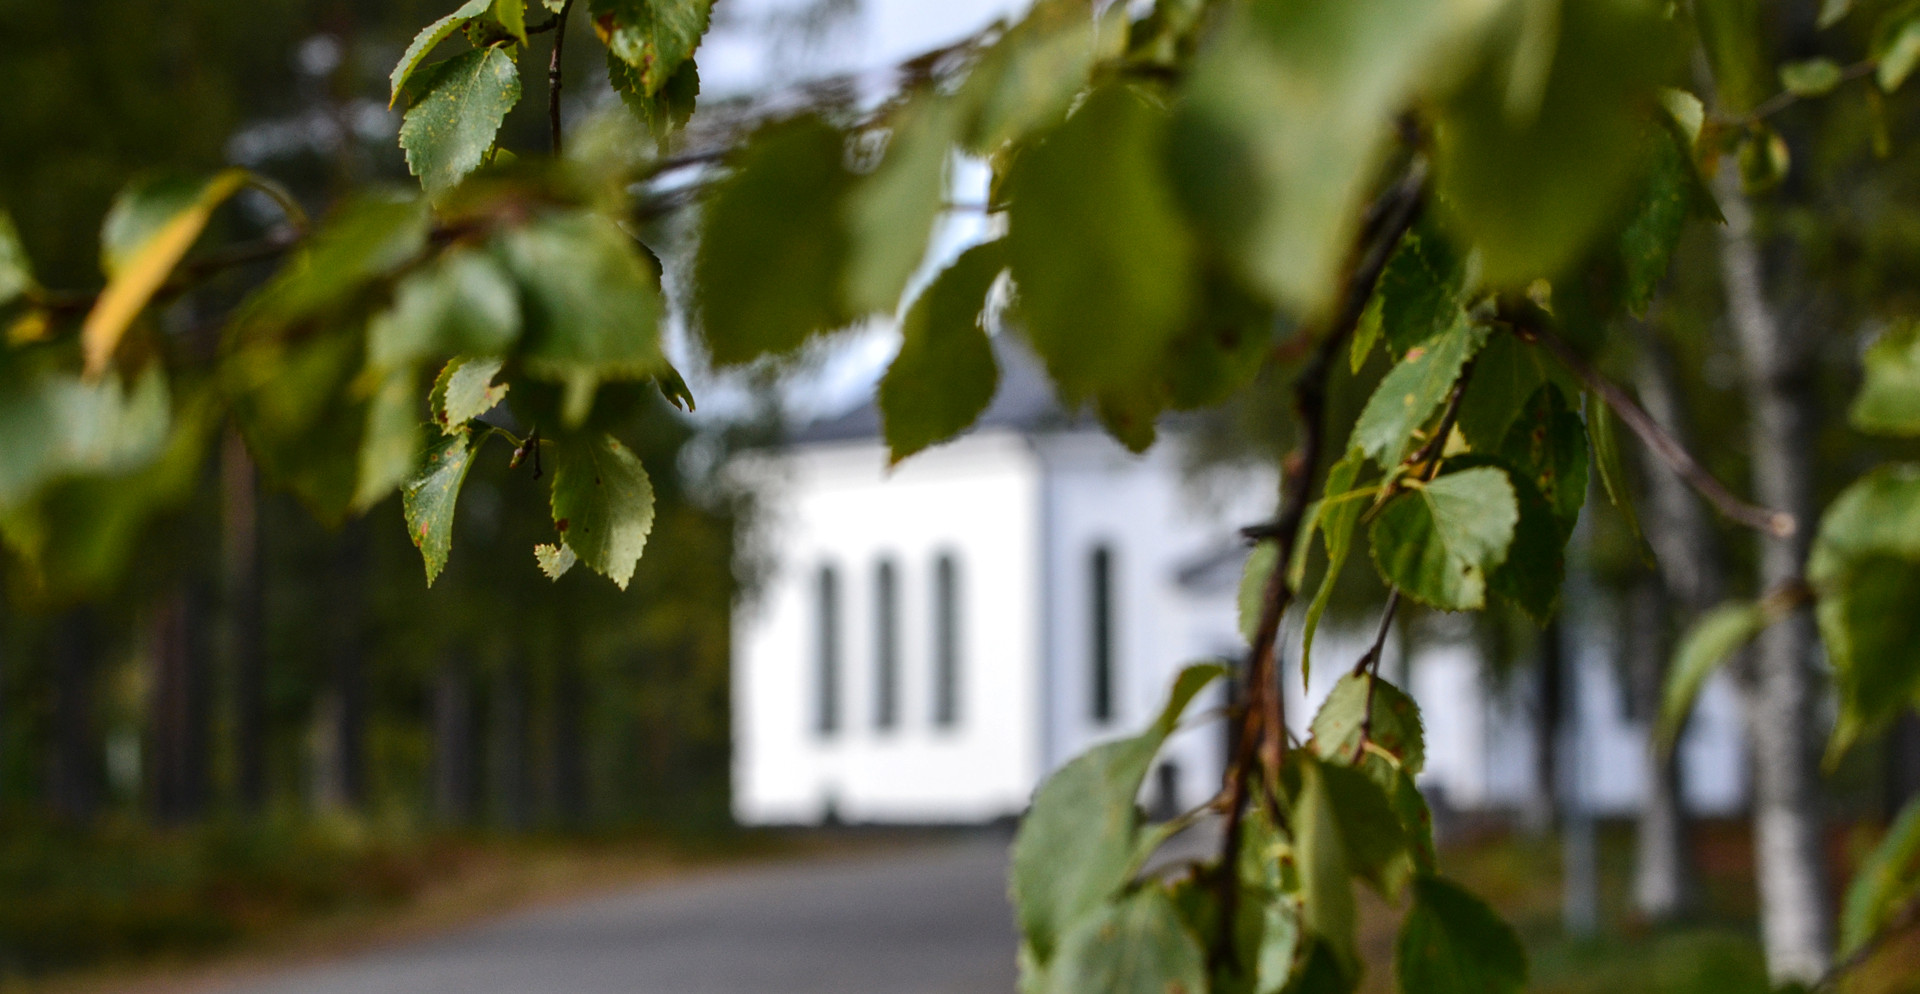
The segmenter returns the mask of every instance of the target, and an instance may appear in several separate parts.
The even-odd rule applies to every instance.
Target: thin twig
[[[158,304],[170,300],[191,289],[200,281],[229,269],[278,257],[298,245],[306,237],[303,230],[289,226],[278,229],[258,239],[214,250],[179,265],[170,279],[153,294],[152,303]],[[80,314],[91,310],[102,292],[43,291],[29,293],[29,301],[56,316]]]
[[[567,20],[574,0],[567,0],[553,18],[554,37],[551,52],[548,77],[549,87],[549,106],[551,149],[553,156],[558,157],[562,150],[562,119],[561,115],[562,63]]]
[[[1352,268],[1340,308],[1293,384],[1301,436],[1299,447],[1284,466],[1278,512],[1267,529],[1278,544],[1276,562],[1263,591],[1260,619],[1247,658],[1247,702],[1236,747],[1225,775],[1223,794],[1226,822],[1218,887],[1222,927],[1215,943],[1219,958],[1232,962],[1239,850],[1251,771],[1257,757],[1269,802],[1278,805],[1280,771],[1287,745],[1283,692],[1276,674],[1276,646],[1281,619],[1295,592],[1288,580],[1287,566],[1300,533],[1321,454],[1328,372],[1359,320],[1390,255],[1412,225],[1426,202],[1426,159],[1416,155],[1400,182],[1384,193],[1370,216],[1379,220],[1367,226],[1365,249]]]
[[[1790,90],[1783,90],[1754,106],[1747,114],[1715,118],[1713,123],[1734,126],[1752,126],[1806,98]],[[1866,77],[1877,71],[1879,63],[1874,59],[1866,59],[1843,68],[1835,86]]]
[[[1546,317],[1535,308],[1513,313],[1503,305],[1502,316],[1522,339],[1543,345],[1589,388],[1598,395],[1643,442],[1692,488],[1731,521],[1782,539],[1793,534],[1798,525],[1791,513],[1755,505],[1735,496],[1620,388],[1605,377],[1550,328]]]

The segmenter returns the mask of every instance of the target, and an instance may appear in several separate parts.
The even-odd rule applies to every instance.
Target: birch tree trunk
[[[1648,450],[1641,447],[1643,476],[1646,482],[1645,533],[1654,550],[1661,597],[1637,596],[1635,606],[1646,612],[1631,619],[1644,637],[1628,670],[1638,712],[1651,724],[1660,707],[1673,640],[1667,634],[1723,600],[1726,589],[1722,551],[1703,510],[1684,482]],[[1687,827],[1677,755],[1661,756],[1650,741],[1645,758],[1646,790],[1638,820],[1634,891],[1637,910],[1650,921],[1669,921],[1689,911],[1694,897],[1695,874],[1687,843]],[[1634,375],[1639,396],[1648,414],[1684,445],[1691,444],[1670,359],[1659,342],[1646,333]]]
[[[1749,735],[1753,746],[1755,843],[1763,941],[1770,977],[1775,984],[1817,981],[1828,967],[1831,941],[1815,754],[1814,672],[1815,632],[1810,612],[1803,608],[1768,628],[1754,644],[1754,681],[1746,696]],[[1793,514],[1800,527],[1789,538],[1760,537],[1759,578],[1762,589],[1799,578],[1816,518],[1812,490],[1814,427],[1817,410],[1808,344],[1783,326],[1766,295],[1766,276],[1753,229],[1753,215],[1732,169],[1723,169],[1715,179],[1715,191],[1726,220],[1719,243],[1722,281],[1746,379],[1754,493],[1761,504]]]

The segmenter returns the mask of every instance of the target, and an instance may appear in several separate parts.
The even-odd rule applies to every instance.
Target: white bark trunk
[[[1763,942],[1770,976],[1775,984],[1816,981],[1827,971],[1831,939],[1815,754],[1814,673],[1815,632],[1809,612],[1803,609],[1765,630],[1754,646],[1754,681],[1746,699],[1749,734],[1753,746],[1755,843]],[[1759,584],[1764,588],[1799,577],[1815,519],[1811,484],[1815,411],[1809,350],[1778,319],[1766,294],[1766,276],[1753,232],[1753,217],[1732,169],[1722,169],[1714,184],[1725,221],[1720,246],[1722,281],[1747,380],[1754,491],[1759,503],[1794,514],[1800,529],[1787,539],[1761,538]]]
[[[1672,641],[1668,634],[1676,625],[1686,625],[1725,596],[1722,553],[1698,499],[1677,475],[1643,446],[1642,468],[1647,488],[1645,533],[1655,553],[1662,598],[1651,589],[1636,590],[1630,620],[1639,656],[1629,670],[1637,707],[1651,728],[1662,699]],[[1639,812],[1634,890],[1637,910],[1650,921],[1671,921],[1691,910],[1696,879],[1689,848],[1682,784],[1674,755],[1661,756],[1650,742],[1645,755],[1646,792]],[[1642,407],[1685,446],[1691,443],[1670,360],[1661,345],[1648,334],[1635,373]]]

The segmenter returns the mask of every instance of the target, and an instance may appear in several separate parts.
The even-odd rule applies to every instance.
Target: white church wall
[[[1243,479],[1221,478],[1219,500],[1196,501],[1186,492],[1177,443],[1159,445],[1144,456],[1134,456],[1102,433],[1078,432],[1036,438],[1045,466],[1046,576],[1051,602],[1048,606],[1047,757],[1051,769],[1095,744],[1137,732],[1160,711],[1174,675],[1187,663],[1212,658],[1238,643],[1231,593],[1211,605],[1196,605],[1178,586],[1180,568],[1229,544],[1240,526],[1270,512],[1273,490],[1270,475],[1250,472]],[[1225,727],[1196,717],[1225,704],[1224,685],[1215,685],[1194,702],[1187,726],[1168,743],[1162,757],[1178,767],[1176,804],[1190,808],[1214,794],[1224,759]],[[1095,716],[1092,557],[1101,546],[1111,549],[1113,576],[1113,683],[1110,715],[1103,721]],[[1157,790],[1157,777],[1149,777],[1148,794]]]
[[[1039,772],[1037,653],[1039,638],[1038,470],[1031,449],[1016,435],[976,435],[917,457],[888,475],[882,448],[872,444],[813,446],[776,458],[781,484],[764,496],[772,503],[769,540],[778,560],[757,604],[737,613],[735,672],[735,814],[743,823],[813,823],[831,811],[848,821],[905,822],[978,821],[1021,811]],[[955,556],[959,578],[959,713],[953,727],[940,727],[933,713],[933,564],[942,553]],[[825,736],[817,729],[818,570],[830,562],[839,576],[839,728]],[[884,558],[894,562],[898,599],[898,714],[895,728],[878,728],[876,566]]]

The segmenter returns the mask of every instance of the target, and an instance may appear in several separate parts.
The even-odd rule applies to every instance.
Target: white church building
[[[770,568],[757,596],[736,608],[733,659],[733,809],[741,824],[977,823],[1020,814],[1043,777],[1092,744],[1140,730],[1158,711],[1174,673],[1189,662],[1242,655],[1234,599],[1245,554],[1236,530],[1271,514],[1276,493],[1271,471],[1210,478],[1201,494],[1183,468],[1183,439],[1176,425],[1144,456],[1131,455],[1088,420],[1063,414],[1028,351],[1001,339],[1001,389],[981,421],[963,437],[889,468],[873,405],[803,428],[785,447],[741,456],[734,469],[759,487]],[[1525,681],[1499,691],[1469,643],[1426,645],[1385,665],[1423,706],[1430,757],[1422,788],[1454,810],[1520,808],[1535,797],[1535,723]],[[1640,794],[1644,727],[1628,720],[1608,626],[1575,620],[1572,651],[1574,698],[1567,797],[1596,813],[1630,812]],[[1725,683],[1710,684],[1680,752],[1688,799],[1696,811],[1729,813],[1745,803],[1746,763],[1735,702]],[[1225,752],[1224,689],[1217,684],[1195,704],[1149,780],[1142,802],[1166,810],[1202,804],[1217,788]],[[1314,686],[1302,693],[1296,665],[1288,665],[1289,720],[1300,733],[1332,681],[1360,653],[1363,634],[1333,631],[1316,642]]]

